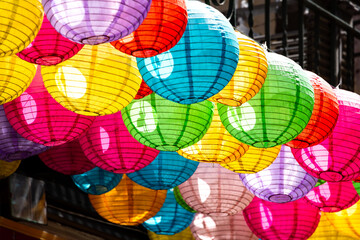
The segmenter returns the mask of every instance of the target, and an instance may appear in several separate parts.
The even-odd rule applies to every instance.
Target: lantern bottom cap
[[[325,206],[327,207],[322,207],[319,209],[323,212],[338,212],[342,210],[343,210],[343,209],[336,206]]]
[[[270,141],[266,142],[264,141],[260,141],[262,142],[255,142],[252,144],[248,144],[251,145],[254,147],[259,148],[267,148],[274,147],[281,144],[278,144],[280,143]]]
[[[139,58],[146,58],[155,56],[161,53],[158,50],[150,48],[147,49],[140,49],[133,51],[132,51],[131,55]]]
[[[92,45],[96,45],[108,42],[110,39],[110,37],[105,35],[96,35],[98,36],[93,36],[81,39],[81,43],[84,44]]]
[[[292,197],[288,195],[284,194],[273,194],[275,195],[271,195],[268,199],[270,200],[268,201],[279,203],[284,203],[288,202],[292,200]]]
[[[156,150],[165,151],[177,151],[182,148],[178,147],[180,146],[168,145],[159,145],[161,146],[156,146],[155,148]]]
[[[184,99],[180,99],[177,101],[173,101],[175,102],[186,105],[188,105],[201,102],[205,101],[207,99],[201,98],[196,98],[192,97],[194,98],[189,97],[189,98]],[[171,99],[167,99],[172,101],[174,100]]]
[[[88,189],[89,191],[101,194],[108,192],[111,189],[108,189],[108,187],[101,185],[97,185],[93,186],[90,186]],[[95,195],[97,195],[96,193]]]
[[[335,182],[341,181],[343,179],[343,175],[341,173],[333,171],[328,171],[320,173],[319,178],[326,181]]]
[[[216,97],[212,97],[210,100],[214,102],[217,102],[228,106],[237,107],[241,106],[244,103],[235,98],[224,98]]]
[[[36,64],[47,66],[55,65],[63,61],[63,58],[61,56],[55,55],[47,55],[49,56],[44,56],[38,57],[35,61]]]
[[[1,160],[8,162],[14,162],[12,161],[22,160],[29,157],[33,155],[31,152],[27,151],[21,151],[12,153],[1,154]]]

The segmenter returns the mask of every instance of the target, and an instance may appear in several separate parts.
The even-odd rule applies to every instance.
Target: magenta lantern
[[[349,181],[355,179],[360,176],[360,133],[360,97],[358,94],[344,90],[338,89],[334,89],[336,95],[339,102],[339,116],[335,127],[331,135],[325,140],[319,144],[314,146],[302,149],[292,149],[294,156],[300,165],[308,172],[315,177],[327,181],[335,182],[340,181]]]
[[[259,198],[255,197],[251,203],[244,209],[243,213],[248,226],[257,236],[263,240],[304,240],[311,236],[316,229],[320,220],[320,211],[316,208],[308,204],[305,200],[301,199],[292,202],[284,203],[275,203],[266,201]]]
[[[79,115],[66,109],[54,100],[44,87],[40,71],[41,70],[39,65],[36,74],[32,82],[25,92],[16,99],[8,103],[4,104],[4,108],[6,116],[13,127],[21,136],[31,141],[48,146],[54,146],[63,144],[76,139],[90,127],[95,118],[95,117]]]
[[[141,169],[150,164],[158,155],[159,151],[144,145],[140,143],[131,136],[123,122],[121,112],[119,112],[114,114],[97,117],[93,124],[86,133],[80,139],[81,146],[87,158],[100,168],[116,173],[130,173]]]

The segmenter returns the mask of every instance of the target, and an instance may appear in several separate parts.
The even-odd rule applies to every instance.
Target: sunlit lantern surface
[[[247,225],[242,212],[237,213],[237,214],[229,216],[210,216],[205,214],[199,213],[196,214],[194,219],[190,226],[191,231],[193,235],[196,240],[257,240],[259,239],[249,228]]]
[[[40,71],[40,66],[38,66],[37,72],[31,84],[21,96],[11,102],[4,104],[4,108],[6,116],[13,127],[21,136],[31,141],[48,146],[54,146],[63,144],[74,140],[87,130],[95,119],[94,117],[79,115],[66,109],[54,100],[44,87]]]
[[[98,195],[106,193],[114,188],[118,185],[122,178],[122,174],[118,174],[101,169],[101,168],[96,167],[81,174],[71,176],[74,183],[79,189],[86,193],[94,195]]]
[[[171,235],[181,232],[189,226],[193,219],[195,214],[188,211],[183,208],[179,205],[175,199],[174,192],[173,194],[173,189],[169,189],[164,203],[159,212],[153,217],[145,221],[142,225],[147,229],[158,234]]]
[[[145,97],[149,95],[153,92],[150,88],[151,87],[148,87],[144,81],[142,81],[139,89],[135,97],[133,98],[136,99],[140,99]]]
[[[31,63],[35,63],[41,65],[54,65],[66,60],[76,54],[83,46],[83,45],[71,41],[64,37],[55,30],[50,23],[46,16],[44,16],[42,24],[40,30],[36,36],[32,43],[19,53],[17,55],[24,60]]]
[[[187,205],[187,204],[184,200],[182,196],[178,187],[178,186],[174,188],[174,195],[176,200],[178,204],[188,211],[193,212],[191,213],[196,213],[196,211]]]
[[[210,125],[213,114],[213,105],[210,101],[205,101],[196,104],[186,105],[172,102],[165,99],[154,93],[142,99],[132,101],[127,107],[122,110],[122,114],[124,122],[131,135],[139,142],[147,146],[163,151],[175,151],[192,145],[197,142],[204,136]]]
[[[143,168],[135,172],[126,174],[128,177],[135,182],[145,187],[156,190],[173,188],[179,185],[187,180],[195,171],[199,163],[185,158],[181,156],[175,152],[160,152],[158,156],[150,164]]]
[[[0,179],[2,179],[6,178],[15,172],[18,168],[21,162],[21,160],[15,160],[11,162],[7,162],[7,161],[0,160]]]
[[[236,31],[236,35],[239,43],[239,59],[236,70],[230,82],[226,86],[226,87],[214,96],[209,99],[210,101],[222,103],[226,105],[237,107],[249,100],[258,93],[266,78],[268,65],[264,50],[257,42],[247,36]]]
[[[242,143],[230,135],[223,125],[218,114],[217,108],[215,104],[215,105],[213,118],[209,128],[205,135],[195,144],[183,149],[179,150],[178,153],[184,157],[195,161],[204,162],[222,163],[223,162],[232,162],[237,160],[246,153],[248,149],[248,145]]]
[[[292,155],[290,147],[283,145],[278,156],[271,165],[258,173],[250,174],[240,174],[240,177],[246,187],[256,196],[267,201],[279,203],[283,203],[291,201],[294,201],[303,197],[316,185],[318,179],[312,176],[303,169],[297,162]]]
[[[156,215],[162,206],[165,200],[167,192],[166,190],[154,190],[143,187],[133,182],[125,174],[119,184],[113,189],[105,194],[97,195],[89,195],[90,202],[99,215],[110,222],[122,225],[137,225]]]
[[[8,56],[15,54],[19,52],[29,45],[33,40],[37,34],[40,29],[43,18],[44,12],[43,8],[39,0],[24,0],[22,1],[6,0],[1,1],[0,30],[0,57]]]
[[[250,146],[246,152],[242,157],[235,161],[226,163],[220,163],[221,166],[230,170],[234,172],[241,173],[251,174],[252,173],[256,173],[266,168],[271,165],[278,155],[280,151],[281,145],[270,148],[258,148]]]
[[[188,17],[186,9],[185,0],[152,0],[150,9],[147,16],[140,26],[133,32],[129,35],[111,43],[114,47],[123,52],[137,57],[144,58],[151,57],[166,51],[175,46],[180,39],[185,30],[187,23],[187,17]]]
[[[73,57],[62,63],[52,66],[41,67],[45,86],[54,99],[67,109],[80,114],[94,116],[113,114],[119,111],[132,101],[136,94],[140,86],[142,80],[139,72],[137,68],[135,58],[122,53],[114,48],[109,44],[104,44],[97,46],[85,46]]]
[[[77,0],[42,0],[45,12],[49,20],[56,30],[65,37],[75,42],[94,45],[114,41],[126,36],[133,32],[142,23],[150,8],[151,0],[127,0],[119,1],[105,0],[99,1]]]
[[[304,240],[311,236],[317,228],[320,218],[320,211],[307,203],[302,199],[286,203],[275,203],[266,201],[259,198],[255,197],[248,207],[244,209],[243,213],[248,226],[260,239],[268,240],[272,239],[287,240]]]
[[[293,139],[303,131],[309,121],[312,114],[314,103],[314,91],[312,86],[303,69],[291,59],[275,53],[267,53],[266,56],[269,64],[267,76],[265,82],[259,92],[251,99],[239,107],[232,107],[221,104],[218,104],[219,114],[224,125],[231,135],[242,142],[255,147],[266,148],[286,143]]]
[[[80,141],[81,146],[87,158],[97,166],[105,170],[117,173],[128,173],[133,172],[145,167],[155,159],[159,152],[158,150],[145,146],[134,139],[130,134],[125,126],[120,112],[110,115],[97,117],[93,124],[83,136],[81,136]]]
[[[217,164],[207,163],[200,163],[194,174],[184,183],[178,186],[181,194],[186,203],[192,208],[198,212],[211,215],[219,215],[224,216],[229,215],[233,215],[241,211],[249,204],[253,197],[253,196],[246,188],[241,181],[238,174],[224,168]]]
[[[360,197],[357,190],[360,190],[360,183],[354,183],[354,186],[351,180],[346,182],[326,182],[323,184],[314,188],[306,195],[304,199],[314,206],[318,208],[324,212],[337,212],[350,207],[359,201]]]
[[[360,134],[359,136],[360,126],[358,123],[360,120],[360,97],[358,94],[344,90],[338,89],[334,89],[339,102],[339,116],[335,127],[331,135],[325,140],[319,144],[314,146],[302,149],[292,149],[293,154],[301,166],[308,172],[314,176],[323,180],[332,182],[341,181],[350,181],[360,176],[360,153],[359,149],[360,143]]]
[[[212,7],[197,1],[187,1],[188,23],[185,31],[182,37],[176,45],[170,50],[150,58],[137,58],[139,70],[144,80],[153,91],[166,99],[183,104],[190,104],[200,102],[213,96],[225,87],[231,79],[237,66],[239,51],[239,46],[235,32],[229,22],[222,13]]]
[[[334,91],[330,85],[323,79],[314,73],[305,70],[305,72],[311,83],[314,89],[314,93],[315,99],[314,108],[309,122],[304,130],[293,140],[285,144],[294,148],[303,148],[316,145],[326,139],[331,133],[334,128],[338,118],[339,112],[339,106],[337,98]]]
[[[189,227],[184,230],[180,232],[173,235],[165,235],[159,234],[153,233],[155,232],[148,231],[148,236],[150,239],[151,240],[195,240],[193,237]]]

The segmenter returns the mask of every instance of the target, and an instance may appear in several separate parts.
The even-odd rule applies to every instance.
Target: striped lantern
[[[17,160],[10,162],[5,161],[1,160],[0,161],[0,179],[3,179],[8,177],[14,173],[18,168],[21,162],[21,160]]]
[[[149,231],[148,230],[148,235],[150,239],[151,240],[195,240],[193,237],[189,227],[179,233],[177,233],[173,235],[167,235],[157,234],[153,232]]]

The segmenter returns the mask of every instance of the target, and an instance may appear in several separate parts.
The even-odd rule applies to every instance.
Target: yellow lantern
[[[19,166],[21,162],[21,160],[18,160],[9,162],[1,160],[0,161],[0,179],[3,179],[9,176],[15,172]]]
[[[182,231],[173,235],[162,235],[154,233],[155,232],[148,231],[148,235],[150,239],[151,240],[195,240],[194,237],[193,237],[189,227]]]
[[[241,158],[236,161],[228,163],[221,163],[221,166],[230,170],[234,172],[241,173],[251,174],[252,173],[256,173],[262,170],[271,165],[278,155],[281,149],[281,145],[270,148],[258,148],[250,146],[246,153]]]
[[[243,155],[244,155],[248,148],[248,145],[240,142],[229,134],[230,133],[226,130],[221,121],[217,109],[216,104],[215,104],[213,119],[208,130],[202,139],[195,144],[177,151],[179,155],[194,161],[219,163],[224,162],[230,162],[234,161],[238,159]]]
[[[73,57],[62,63],[52,66],[46,66],[42,67],[42,72],[44,84],[48,91],[56,101],[69,110],[79,114],[91,116],[96,116],[112,114],[119,111],[130,103],[136,95],[141,83],[142,79],[137,67],[136,58],[123,53],[114,48],[109,43],[94,46],[86,45]]]
[[[236,70],[230,82],[218,93],[207,100],[214,102],[216,102],[235,107],[240,105],[251,99],[254,95],[258,93],[266,78],[268,65],[264,50],[256,41],[237,31],[235,31],[239,45],[239,59]]]

